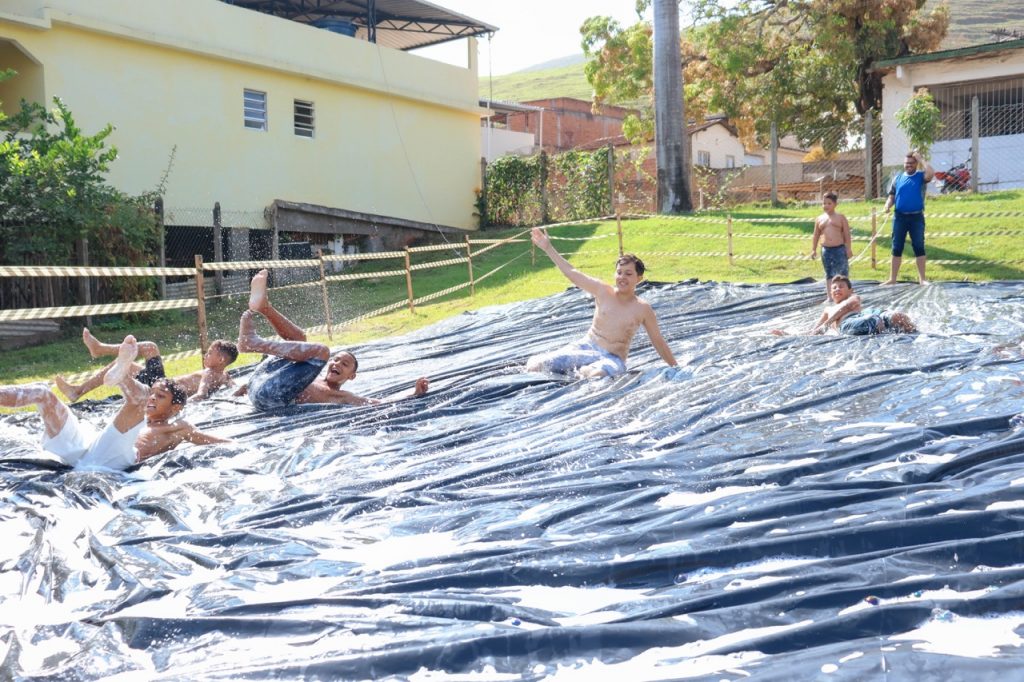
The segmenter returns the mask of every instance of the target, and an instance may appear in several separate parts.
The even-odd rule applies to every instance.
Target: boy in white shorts
[[[90,425],[81,423],[73,412],[47,387],[40,385],[12,386],[0,387],[0,407],[15,407],[36,406],[43,419],[44,427],[42,449],[58,456],[65,464],[80,468],[126,469],[152,456],[172,449],[182,442],[201,444],[231,442],[224,439],[200,432],[188,423],[174,419],[187,401],[184,391],[171,380],[158,380],[151,389],[131,376],[132,363],[138,351],[136,339],[129,334],[122,343],[118,358],[107,372],[104,381],[108,385],[121,387],[125,403],[108,425],[98,435]]]

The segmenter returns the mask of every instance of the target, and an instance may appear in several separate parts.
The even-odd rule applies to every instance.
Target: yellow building
[[[156,188],[170,165],[163,197],[168,225],[209,226],[215,201],[230,215],[253,215],[266,223],[239,226],[269,229],[274,235],[291,230],[341,241],[340,235],[377,235],[383,241],[408,240],[441,228],[474,229],[473,205],[480,178],[480,146],[475,37],[495,28],[431,4],[408,0],[355,0],[340,4],[349,7],[349,15],[309,14],[299,0],[269,3],[259,0],[7,0],[0,3],[0,68],[14,68],[20,75],[0,85],[0,100],[9,115],[21,98],[46,103],[60,96],[88,134],[110,123],[117,127],[109,141],[119,152],[108,181],[133,195]],[[452,66],[408,53],[406,49],[468,36],[467,67]],[[392,15],[397,8],[413,18]],[[230,255],[248,256],[246,247]]]

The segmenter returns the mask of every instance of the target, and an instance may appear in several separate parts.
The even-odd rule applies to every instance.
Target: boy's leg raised
[[[271,304],[267,292],[267,281],[269,274],[265,269],[257,273],[251,281],[250,290],[249,309],[254,312],[258,312],[264,315],[281,338],[290,341],[306,341],[306,336],[303,330],[286,317]]]

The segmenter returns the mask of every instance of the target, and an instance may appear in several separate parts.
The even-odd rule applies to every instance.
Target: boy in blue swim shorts
[[[809,333],[813,335],[819,335],[831,331],[849,335],[872,335],[886,333],[916,333],[916,327],[905,313],[892,311],[884,311],[874,308],[863,308],[860,297],[854,293],[850,279],[842,274],[832,278],[830,293],[834,304],[827,307]],[[773,330],[775,335],[786,335],[782,330]]]
[[[240,352],[257,352],[269,355],[256,369],[247,386],[241,388],[235,395],[247,393],[253,405],[259,410],[268,411],[302,403],[318,403],[373,404],[381,401],[361,397],[340,388],[343,383],[354,378],[358,364],[352,353],[342,352],[332,358],[329,348],[323,344],[308,342],[305,333],[271,304],[267,294],[268,270],[261,270],[251,280],[249,308],[241,315],[237,347]],[[253,313],[259,313],[265,317],[282,340],[265,339],[256,334],[253,318]],[[412,396],[419,396],[427,393],[429,383],[422,377],[417,380]],[[324,378],[317,378],[326,367]]]
[[[631,254],[622,255],[617,261],[614,287],[573,268],[554,248],[545,230],[535,227],[532,231],[532,242],[544,251],[559,269],[573,284],[594,297],[595,311],[591,326],[584,338],[555,351],[533,356],[527,362],[526,371],[536,372],[547,371],[566,374],[575,372],[586,378],[618,375],[626,371],[626,358],[633,337],[640,326],[644,327],[652,344],[662,359],[671,367],[677,364],[673,354],[661,334],[653,308],[637,296],[635,290],[645,271],[643,261]]]

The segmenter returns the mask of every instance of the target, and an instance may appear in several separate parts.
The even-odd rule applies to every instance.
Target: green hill
[[[588,100],[591,96],[592,90],[583,72],[584,57],[580,54],[531,67],[515,73],[493,77],[491,81],[483,74],[480,79],[480,97],[519,102],[556,97],[571,97]],[[1008,0],[999,3],[993,0],[957,0],[950,2],[951,14],[950,29],[942,45],[943,50],[996,41],[997,37],[991,32],[996,29],[1024,32],[1024,0]],[[541,68],[550,63],[563,63],[567,61],[571,63],[553,68]],[[927,7],[935,6],[945,0],[929,0]]]

